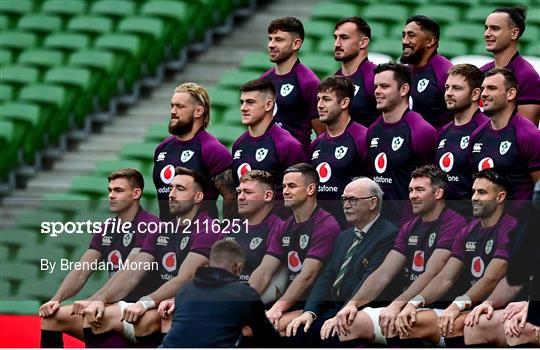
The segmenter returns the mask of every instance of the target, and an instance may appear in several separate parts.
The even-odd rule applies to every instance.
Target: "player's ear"
[[[437,188],[435,191],[435,195],[437,199],[439,199],[443,198],[444,194],[444,189],[440,188]]]
[[[506,93],[507,93],[507,98],[510,102],[510,100],[515,100],[517,96],[517,89],[513,87],[509,89],[508,89]]]
[[[511,39],[514,40],[518,40],[520,29],[516,27],[511,30]]]
[[[200,105],[196,107],[194,111],[194,117],[197,119],[202,118],[202,117],[204,113],[204,107]]]
[[[437,42],[437,40],[435,36],[433,35],[431,36],[429,36],[427,40],[427,44],[426,44],[428,48],[432,48],[432,47],[436,46]]]
[[[264,196],[264,201],[267,202],[267,203],[272,201],[274,197],[274,192],[268,189],[268,190],[265,191]]]
[[[403,97],[409,94],[410,89],[410,85],[408,83],[404,83],[400,88],[400,95]]]
[[[204,198],[204,193],[202,191],[198,191],[195,193],[195,197],[194,200],[196,204],[197,202],[197,204],[202,202]]]
[[[343,109],[348,109],[351,102],[350,98],[348,97],[344,97],[340,102],[342,110]]]
[[[271,98],[268,98],[265,103],[265,110],[266,112],[271,111],[274,109],[274,105],[275,101]]]
[[[364,49],[368,47],[370,40],[367,36],[365,36],[361,38],[360,43],[360,49]]]
[[[498,204],[499,204],[505,201],[505,200],[507,196],[507,192],[505,191],[500,191],[498,194],[496,199],[497,203]]]
[[[133,192],[132,198],[135,200],[140,199],[142,195],[142,191],[140,187],[139,189],[138,187],[134,189]]]
[[[472,101],[475,102],[479,101],[481,94],[481,88],[474,88],[471,93]]]
[[[317,193],[317,185],[314,183],[310,183],[307,188],[308,196],[312,196]]]
[[[295,37],[293,40],[293,50],[297,50],[296,51],[300,50],[301,47],[303,42],[301,38],[299,37]]]

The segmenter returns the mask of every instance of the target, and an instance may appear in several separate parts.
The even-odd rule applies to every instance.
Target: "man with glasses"
[[[345,188],[341,198],[347,222],[354,226],[339,234],[331,257],[321,274],[316,281],[301,315],[294,319],[288,326],[286,332],[286,337],[292,337],[290,346],[316,347],[321,345],[319,333],[324,322],[335,315],[356,290],[359,285],[374,271],[378,268],[391,248],[397,233],[397,228],[380,215],[382,203],[382,191],[379,185],[369,178],[364,177],[353,180]],[[339,343],[324,343],[324,345],[333,346],[339,345]],[[334,342],[338,338],[331,338]]]

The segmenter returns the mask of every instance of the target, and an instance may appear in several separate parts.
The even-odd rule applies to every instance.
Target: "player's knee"
[[[57,314],[55,314],[48,317],[45,317],[41,319],[41,329],[45,330],[56,331],[61,331],[57,318]]]
[[[169,329],[170,330],[172,323],[172,317],[168,317],[167,319],[161,319],[161,332],[164,333],[168,333]]]
[[[372,321],[370,317],[366,314],[360,311],[356,316],[350,328],[350,334],[352,339],[362,339],[370,341],[374,338],[374,328],[375,326]]]
[[[146,336],[152,334],[156,332],[161,332],[161,318],[157,312],[146,312],[143,316],[135,325],[135,336]]]

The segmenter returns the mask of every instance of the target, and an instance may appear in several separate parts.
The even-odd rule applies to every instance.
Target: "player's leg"
[[[134,327],[130,323],[121,321],[123,309],[128,303],[120,302],[116,304],[107,305],[100,321],[100,327],[95,327],[88,323],[86,319],[83,320],[85,342],[87,347],[129,347],[136,341]]]
[[[158,313],[154,308],[153,310],[148,310],[137,322],[134,326],[135,328],[135,334],[137,341],[137,347],[152,348],[159,346],[162,342],[164,333],[161,333],[161,318]]]
[[[438,315],[437,310],[433,309],[420,309],[416,315],[416,321],[411,330],[407,336],[400,336],[400,340],[397,344],[402,343],[415,341],[419,345],[423,343],[423,340],[436,344],[440,343],[440,335],[438,325]]]
[[[481,315],[478,324],[475,324],[471,327],[464,327],[464,339],[466,345],[471,345],[488,344],[497,347],[506,347],[506,338],[504,334],[504,325],[502,322],[502,317],[505,310],[496,310],[492,315],[491,319],[487,319],[486,315]]]
[[[451,334],[447,334],[444,340],[447,347],[458,347],[460,348],[465,347],[464,338],[464,326],[466,318],[470,311],[464,311],[466,312],[461,312],[459,316],[454,320],[454,325],[453,330]]]
[[[382,334],[378,321],[380,312],[381,312],[382,308],[375,308],[367,307],[358,312],[352,324],[349,329],[350,330],[348,334],[339,336],[340,341],[350,341],[356,339],[360,339],[379,344],[386,345],[386,340]]]
[[[170,315],[165,319],[161,318],[161,332],[164,333],[168,333],[172,325],[172,315]]]
[[[534,327],[532,323],[527,322],[524,327],[520,331],[519,336],[515,336],[505,335],[507,345],[512,346],[517,346],[529,344],[531,345],[540,346],[540,341],[538,337],[534,331]]]
[[[41,325],[41,347],[63,347],[63,332],[82,340],[83,338],[83,327],[82,316],[78,315],[71,315],[72,305],[67,305],[59,308],[57,312],[50,316],[42,318]]]

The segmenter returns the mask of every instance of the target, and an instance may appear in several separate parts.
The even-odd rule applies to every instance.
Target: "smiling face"
[[[437,196],[436,192],[431,183],[431,180],[427,177],[416,177],[411,179],[409,186],[409,198],[413,208],[413,214],[418,215],[424,214],[430,211],[435,207],[437,200]]]
[[[487,179],[483,178],[477,178],[474,182],[472,187],[473,193],[472,197],[473,215],[479,218],[486,218],[492,215],[495,211],[497,207],[499,201],[501,201],[501,196],[504,192],[499,189],[496,185]]]
[[[511,89],[507,90],[505,86],[505,77],[501,74],[495,74],[485,78],[482,84],[482,91],[481,96],[484,108],[484,114],[491,116],[504,110],[515,97],[515,89]]]
[[[401,97],[400,89],[398,86],[398,82],[394,78],[394,72],[390,70],[381,72],[375,75],[374,81],[375,89],[376,107],[378,111],[384,112],[388,112],[394,110],[398,106],[401,101],[402,95]]]
[[[506,49],[515,42],[518,38],[519,29],[517,27],[513,26],[507,13],[500,12],[496,12],[490,14],[486,19],[484,27],[485,28],[484,35],[484,39],[486,43],[486,50],[495,54]]]
[[[357,25],[352,22],[345,22],[337,28],[334,32],[334,56],[336,61],[346,62],[350,61],[359,55],[362,45],[362,41],[364,36],[357,30]]]
[[[273,33],[268,34],[268,52],[270,61],[278,64],[284,62],[290,58],[295,51],[299,50],[301,44],[301,40],[291,33],[279,30]]]
[[[335,91],[317,92],[317,108],[319,116],[319,120],[323,123],[327,125],[335,124],[341,114],[346,107],[341,104],[347,101],[338,101]]]
[[[431,36],[429,33],[422,31],[421,26],[416,23],[417,22],[412,21],[406,25],[402,33],[402,54],[400,60],[403,63],[411,64],[415,64],[419,62],[426,53],[428,46],[428,41]]]

